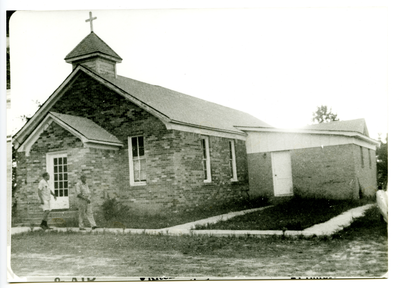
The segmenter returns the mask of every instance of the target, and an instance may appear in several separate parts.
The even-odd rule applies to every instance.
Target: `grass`
[[[365,212],[364,217],[354,219],[350,226],[347,227],[331,236],[335,239],[344,239],[353,240],[358,238],[356,237],[367,238],[378,238],[387,239],[388,235],[387,224],[382,218],[378,206],[374,206]]]
[[[330,237],[316,237],[302,238],[274,236],[259,238],[251,236],[233,237],[187,236],[116,234],[99,232],[91,233],[40,231],[28,232],[12,236],[11,259],[11,267],[18,276],[35,275],[75,276],[80,275],[90,276],[139,277],[227,277],[244,276],[248,279],[254,276],[276,277],[319,276],[346,277],[379,277],[387,271],[387,236],[386,223],[380,221],[379,212],[374,208],[368,211],[365,216],[354,221],[350,226]]]
[[[194,228],[198,230],[206,229],[229,230],[303,230],[316,224],[325,222],[334,217],[352,208],[366,204],[369,200],[337,200],[308,198],[294,197],[288,201],[279,204],[267,209],[235,217],[228,220],[212,224],[201,225]]]
[[[221,204],[212,203],[199,206],[178,211],[171,211],[166,213],[154,215],[139,213],[120,203],[113,200],[108,200],[103,207],[103,211],[95,215],[96,224],[100,227],[111,228],[125,228],[148,229],[157,229],[170,227],[198,220],[231,212],[260,207],[267,206],[269,203],[267,199],[263,197],[260,197],[248,199],[247,197],[243,197]],[[67,227],[72,227],[77,223],[73,222]]]

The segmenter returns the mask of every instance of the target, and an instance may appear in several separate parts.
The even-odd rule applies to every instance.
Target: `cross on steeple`
[[[92,17],[92,12],[89,12],[89,19],[85,20],[85,22],[89,22],[90,20],[90,27],[92,33],[93,31],[93,21],[97,19],[97,17]]]

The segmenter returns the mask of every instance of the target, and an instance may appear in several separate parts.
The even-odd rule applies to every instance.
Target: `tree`
[[[324,123],[334,121],[339,121],[339,120],[336,113],[335,115],[330,107],[329,112],[328,111],[328,107],[324,105],[322,105],[318,107],[316,112],[313,112],[313,122]]]
[[[379,139],[380,144],[376,151],[377,165],[377,173],[378,189],[382,189],[385,190],[387,189],[388,179],[388,134],[386,134],[386,143],[382,142],[380,136]]]
[[[18,184],[17,179],[17,152],[13,144],[12,146],[12,217],[16,216],[17,207],[16,194]],[[29,121],[31,117],[29,114],[29,116],[25,115],[20,115],[20,118],[25,122]],[[37,107],[40,108],[42,104],[37,100],[32,100]]]
[[[11,17],[15,11],[7,10],[6,13],[6,35],[7,39],[6,58],[6,62],[7,80],[7,89],[10,89],[10,48],[8,44],[9,32],[9,22]]]
[[[17,206],[16,196],[17,186],[17,180],[16,161],[17,163],[16,155],[16,151],[13,145],[12,147],[12,217],[14,217],[16,216]]]

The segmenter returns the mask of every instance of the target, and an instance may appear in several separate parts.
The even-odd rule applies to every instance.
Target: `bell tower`
[[[90,23],[91,30],[90,34],[83,39],[64,59],[68,63],[72,64],[72,70],[78,65],[82,65],[100,74],[111,76],[117,78],[116,64],[121,62],[122,58],[115,52],[101,39],[93,31],[93,20],[97,19],[97,17],[92,18],[92,13],[90,12],[90,17],[85,21]]]

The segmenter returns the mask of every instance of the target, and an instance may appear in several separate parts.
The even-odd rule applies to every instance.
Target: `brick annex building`
[[[37,205],[37,186],[43,172],[48,171],[51,175],[50,184],[59,198],[51,203],[53,209],[76,210],[74,185],[81,174],[86,174],[93,193],[95,211],[109,197],[115,197],[138,210],[155,213],[209,202],[213,203],[230,200],[249,190],[250,195],[267,195],[271,198],[283,196],[291,196],[297,191],[320,197],[343,198],[358,198],[361,194],[372,195],[376,190],[376,172],[375,149],[377,142],[369,138],[364,119],[308,126],[304,129],[293,131],[279,130],[248,114],[164,88],[117,75],[115,66],[123,59],[92,31],[66,56],[65,61],[72,64],[72,72],[25,125],[13,138],[13,144],[17,151],[17,217],[28,217]]]

